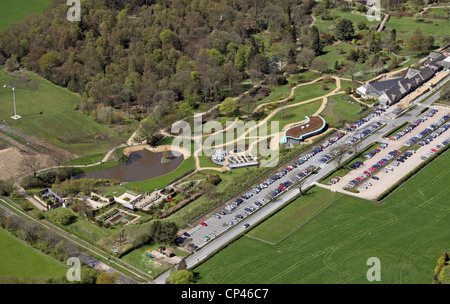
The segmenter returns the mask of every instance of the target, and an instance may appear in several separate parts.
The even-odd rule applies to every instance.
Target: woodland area
[[[241,91],[240,81],[249,77],[256,81],[277,68],[277,63],[284,60],[293,49],[297,30],[310,22],[310,9],[316,3],[312,0],[305,1],[285,0],[280,1],[210,0],[155,0],[139,1],[81,0],[82,22],[70,22],[66,21],[67,5],[54,1],[42,15],[29,17],[21,23],[13,24],[0,33],[0,63],[10,72],[22,67],[35,72],[58,85],[80,94],[85,101],[78,107],[90,111],[100,105],[128,111],[132,109],[144,114],[153,112],[158,126],[163,127],[187,116],[206,103],[217,103]],[[284,50],[278,54],[265,55],[263,44],[256,42],[252,35],[267,29],[293,42],[291,50]]]
[[[354,24],[349,20],[329,15],[337,7],[343,12],[351,12],[355,6],[358,12],[366,12],[367,6],[343,0],[306,1],[294,0],[137,0],[129,1],[107,0],[81,0],[81,22],[69,22],[66,18],[68,5],[55,0],[43,14],[30,16],[20,23],[13,24],[0,33],[0,65],[10,72],[22,68],[35,72],[55,84],[80,94],[84,100],[74,108],[83,112],[102,123],[118,123],[122,119],[114,109],[134,114],[134,118],[141,120],[152,114],[145,127],[151,135],[179,120],[191,117],[195,111],[200,112],[246,90],[241,81],[248,79],[254,84],[268,76],[269,81],[275,85],[283,82],[281,72],[296,73],[300,67],[313,69],[325,74],[330,68],[322,57],[324,47],[345,41],[358,46],[346,59],[334,62],[334,71],[346,71],[352,77],[358,72],[357,64],[369,63],[373,66],[383,65],[389,57],[377,54],[383,49],[392,52],[398,51],[399,45],[395,30],[388,30],[382,39],[380,34],[363,22]],[[412,33],[406,48],[411,51],[424,52],[433,48],[435,40],[418,29]],[[311,26],[313,13],[322,21],[337,19],[333,35],[320,32],[317,26]],[[399,0],[382,1],[391,11]],[[392,70],[404,58],[392,58]],[[279,48],[264,49],[275,42],[279,43]],[[411,3],[424,5],[424,1],[417,0]],[[355,31],[366,31],[363,35]]]

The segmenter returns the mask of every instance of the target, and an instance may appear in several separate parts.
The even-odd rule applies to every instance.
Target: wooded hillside
[[[252,1],[240,0],[136,0],[132,1],[100,0],[81,0],[81,22],[69,22],[66,17],[69,6],[55,0],[42,15],[29,17],[20,24],[13,24],[0,33],[0,64],[12,71],[22,66],[39,74],[58,85],[79,93],[88,101],[118,108],[127,109],[132,106],[144,112],[154,111],[164,125],[189,115],[202,103],[219,102],[241,90],[239,83],[250,74],[254,80],[275,69],[278,62],[286,59],[289,50],[267,56],[263,44],[256,41],[251,35],[267,29],[292,41],[293,49],[297,29],[309,22],[308,12],[314,4],[313,0],[309,1],[281,0]]]

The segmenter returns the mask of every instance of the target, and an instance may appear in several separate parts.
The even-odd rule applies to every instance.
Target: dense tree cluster
[[[178,0],[136,0],[132,1],[100,0],[83,0],[81,4],[81,22],[70,22],[66,19],[67,5],[55,0],[42,15],[29,17],[20,24],[13,24],[0,33],[0,65],[5,65],[10,71],[22,66],[39,74],[58,85],[79,93],[87,100],[103,106],[95,109],[97,117],[101,113],[105,122],[115,122],[111,108],[127,109],[132,107],[142,112],[154,113],[158,125],[165,125],[192,113],[201,103],[218,102],[239,92],[241,79],[250,75],[254,80],[276,66],[277,59],[269,58],[264,51],[264,45],[250,35],[269,29],[271,33],[285,35],[295,43],[297,28],[308,20],[304,17],[314,4],[314,1],[276,0],[255,1],[235,0],[196,0],[192,1]],[[316,38],[314,48],[318,48]]]
[[[158,221],[154,221],[146,225],[144,225],[133,233],[133,240],[132,242],[133,248],[138,248],[147,243],[152,242],[174,245],[177,237],[178,227],[174,222],[165,221],[163,222]]]

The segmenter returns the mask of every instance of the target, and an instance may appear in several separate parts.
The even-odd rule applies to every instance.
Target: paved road
[[[335,169],[337,165],[335,161],[325,164],[318,162],[324,155],[330,152],[330,146],[328,148],[312,157],[307,162],[293,170],[288,174],[270,186],[246,201],[230,213],[218,219],[212,217],[206,221],[208,226],[197,226],[189,231],[194,243],[199,244],[202,246],[192,254],[186,258],[187,267],[191,268],[207,258],[212,253],[245,231],[244,223],[255,224],[280,207],[292,198],[299,194],[299,187],[294,187],[273,201],[268,203],[258,210],[249,215],[244,210],[245,207],[251,206],[253,202],[262,198],[266,198],[267,194],[275,189],[280,183],[291,179],[297,173],[313,164],[317,168],[321,167],[320,171],[308,177],[302,188],[306,188],[314,184],[319,180]],[[435,101],[441,96],[439,91],[422,104],[418,104],[416,108],[396,119],[391,119],[393,108],[390,108],[380,116],[377,116],[359,128],[350,132],[337,142],[342,143],[372,126],[376,121],[387,124],[385,127],[376,131],[361,141],[360,147],[362,148],[374,142],[383,142],[384,140],[382,136],[396,127],[406,122],[415,120],[421,111]],[[230,227],[223,226],[223,222],[229,221],[229,219],[239,213],[246,217],[238,223]],[[158,277],[155,281],[155,283],[163,284],[170,273],[167,271]],[[206,243],[202,240],[204,235],[208,235],[212,240]],[[353,156],[346,154],[342,162]]]

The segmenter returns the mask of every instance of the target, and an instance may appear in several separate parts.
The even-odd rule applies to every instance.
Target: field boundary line
[[[266,243],[273,246],[276,246],[276,244],[262,239],[252,236],[248,235],[249,234],[245,234],[243,235],[253,239]]]
[[[288,234],[274,244],[274,246],[276,246],[283,241],[299,230],[304,226],[321,214],[323,212],[333,205],[339,200],[347,194],[342,193],[342,195],[335,200],[320,211],[314,215],[304,223],[302,224],[293,231]]]
[[[323,212],[326,210],[347,194],[341,192],[341,196],[340,196],[331,203],[321,210],[315,214],[305,222],[298,227],[294,230],[286,235],[275,243],[262,239],[246,234],[244,234],[244,236],[272,245],[272,246],[276,246],[283,241],[289,237],[300,229],[318,216]]]

